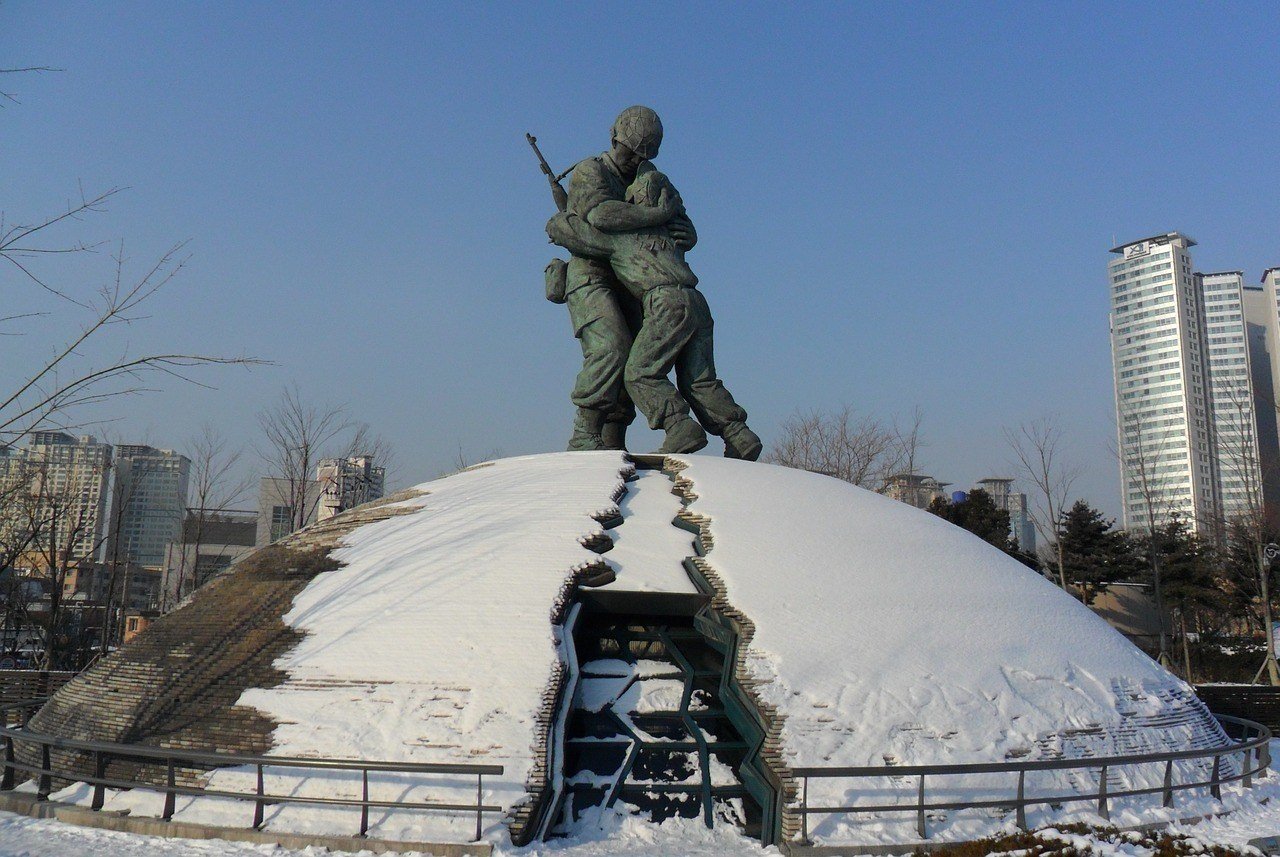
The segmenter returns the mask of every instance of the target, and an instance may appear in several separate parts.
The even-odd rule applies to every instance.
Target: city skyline
[[[669,128],[659,164],[676,176],[705,239],[694,253],[719,322],[718,359],[767,443],[794,412],[851,406],[884,418],[924,409],[922,470],[962,484],[1011,468],[1000,429],[1049,412],[1059,412],[1072,458],[1086,468],[1076,493],[1114,517],[1119,515],[1104,280],[1096,258],[1120,240],[1182,228],[1203,242],[1196,264],[1205,271],[1257,270],[1280,263],[1266,199],[1276,168],[1263,134],[1217,135],[1220,126],[1246,128],[1274,107],[1272,29],[1244,6],[1212,13],[1138,5],[1100,19],[1088,10],[1012,11],[995,21],[937,7],[927,15],[889,9],[861,22],[852,13],[800,11],[779,21],[762,6],[696,10],[606,88],[575,72],[608,61],[602,38],[566,55],[543,47],[557,40],[554,17],[523,9],[497,20],[453,10],[406,9],[354,18],[336,10],[189,11],[136,4],[119,16],[87,5],[48,10],[8,5],[1,44],[22,63],[64,69],[5,82],[20,100],[0,116],[23,158],[5,207],[7,219],[53,212],[79,188],[131,187],[72,238],[126,240],[126,255],[140,266],[176,241],[192,238],[190,265],[130,338],[274,360],[276,365],[199,373],[214,390],[167,383],[162,393],[130,400],[116,432],[177,447],[209,420],[246,448],[256,438],[254,416],[293,380],[315,400],[344,403],[389,436],[405,486],[447,470],[455,459],[562,449],[575,351],[562,310],[541,300],[541,270],[551,251],[537,236],[551,204],[522,136],[534,131],[557,170],[604,147],[612,115],[630,102],[652,102]],[[1190,60],[1130,35],[1157,13],[1171,38],[1193,37],[1205,48]],[[615,21],[585,20],[585,32],[601,34],[652,18],[619,12]],[[774,52],[747,51],[745,33],[767,26],[777,34]],[[56,339],[61,329],[52,319],[34,321],[22,345]],[[656,436],[637,430],[638,449],[656,446]],[[817,52],[827,58],[818,68],[797,59]]]

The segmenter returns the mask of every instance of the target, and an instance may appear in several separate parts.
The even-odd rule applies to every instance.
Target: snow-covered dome
[[[610,781],[581,747],[650,740],[662,715],[699,725],[723,714],[737,731],[700,769],[696,753],[671,777],[706,778],[707,809],[753,825],[742,800],[774,785],[779,808],[795,798],[786,770],[802,766],[954,763],[1103,755],[1221,745],[1227,738],[1187,685],[1165,671],[1085,607],[1030,569],[938,517],[828,477],[780,467],[700,456],[628,457],[620,453],[559,453],[504,459],[418,486],[377,514],[348,521],[328,558],[290,591],[276,617],[289,631],[269,661],[270,679],[242,689],[229,711],[250,713],[271,753],[403,761],[501,763],[506,774],[485,779],[485,801],[504,807],[513,835],[525,839],[579,816],[587,801],[653,792],[652,780]],[[420,819],[395,815],[376,823],[372,835],[423,842],[455,835]],[[161,620],[139,640],[182,637],[185,620],[226,595],[200,591],[189,605]],[[110,685],[131,650],[126,648],[87,680]],[[229,593],[261,554],[214,583]],[[698,729],[704,760],[714,729]],[[43,725],[60,723],[56,696]],[[71,685],[62,708],[70,712],[80,683]],[[249,772],[217,771],[214,785]],[[279,550],[313,538],[304,530]],[[614,724],[616,735],[600,737],[600,723]],[[619,777],[639,776],[628,761]],[[287,811],[267,824],[287,824]]]

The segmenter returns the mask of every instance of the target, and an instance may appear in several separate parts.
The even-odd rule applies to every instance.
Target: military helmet
[[[613,138],[644,158],[651,158],[657,155],[663,136],[662,124],[656,112],[650,108],[638,105],[629,107],[622,111],[613,124],[612,133]]]

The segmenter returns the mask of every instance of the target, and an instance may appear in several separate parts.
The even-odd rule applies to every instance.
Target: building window
[[[272,506],[270,540],[274,542],[292,533],[292,523],[293,511],[291,506],[283,505]]]

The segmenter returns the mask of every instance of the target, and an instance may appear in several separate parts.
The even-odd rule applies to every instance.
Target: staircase
[[[716,823],[731,823],[748,835],[760,837],[762,812],[738,775],[750,748],[724,712],[719,690],[727,682],[725,655],[695,628],[692,616],[591,612],[578,621],[573,640],[580,669],[578,685],[566,725],[564,751],[564,798],[552,834],[567,835],[605,809],[622,802],[656,823],[672,817],[701,818],[709,828]]]

